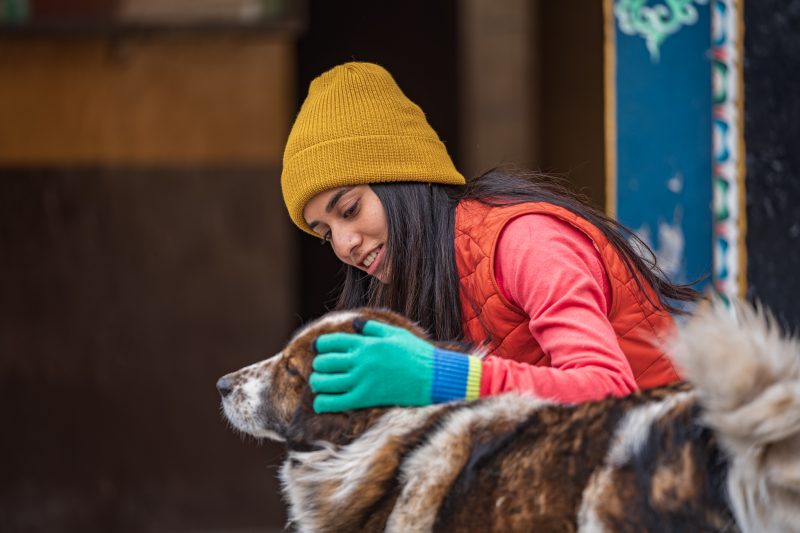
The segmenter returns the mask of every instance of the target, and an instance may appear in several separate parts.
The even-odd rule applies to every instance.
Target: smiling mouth
[[[386,253],[386,249],[384,244],[382,244],[367,256],[362,262],[360,266],[365,270],[368,275],[374,275],[380,269]]]
[[[380,252],[384,245],[382,245],[376,249],[367,256],[362,263],[365,268],[369,268],[378,256]]]

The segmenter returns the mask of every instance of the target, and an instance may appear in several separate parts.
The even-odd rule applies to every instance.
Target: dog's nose
[[[231,392],[233,388],[233,384],[231,380],[226,376],[221,377],[216,383],[216,387],[223,398],[224,397],[228,396]]]

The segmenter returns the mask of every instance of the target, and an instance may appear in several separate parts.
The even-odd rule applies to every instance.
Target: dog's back
[[[289,441],[290,451],[281,473],[289,502],[292,521],[302,531],[531,531],[793,531],[800,531],[800,350],[795,341],[783,339],[765,317],[743,308],[737,320],[723,307],[708,309],[681,329],[672,352],[690,382],[579,405],[559,405],[530,396],[508,394],[472,402],[450,403],[415,409],[376,409],[337,415],[317,415],[310,410],[310,391],[304,391],[303,377],[309,370],[314,335],[340,327],[346,330],[360,313],[402,325],[402,317],[369,309],[330,315],[299,333],[282,354],[230,377],[243,383],[226,397],[228,418],[255,421],[256,427],[238,426],[256,435],[258,431]],[[253,379],[268,383],[255,404],[235,395],[253,389]],[[301,440],[309,446],[291,444],[300,435],[315,435]]]

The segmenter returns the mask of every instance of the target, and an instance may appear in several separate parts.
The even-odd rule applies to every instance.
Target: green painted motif
[[[628,35],[638,35],[645,39],[652,62],[658,62],[660,55],[660,47],[667,37],[677,32],[684,26],[688,26],[696,23],[698,16],[697,9],[693,4],[703,5],[707,4],[709,0],[664,0],[664,4],[647,5],[647,0],[617,0],[614,9],[614,13],[619,25],[620,31]]]
[[[714,180],[715,192],[718,197],[727,199],[730,193],[730,184],[726,179],[720,176],[715,176]],[[721,222],[730,218],[731,214],[728,207],[728,201],[720,202],[714,206],[714,222]]]
[[[7,23],[12,24],[24,22],[30,17],[30,10],[28,0],[0,0],[0,24]]]
[[[712,86],[713,96],[713,104],[718,105],[725,104],[728,99],[728,90],[729,82],[728,78],[729,74],[729,68],[723,61],[715,60],[712,64],[712,70],[713,82]]]

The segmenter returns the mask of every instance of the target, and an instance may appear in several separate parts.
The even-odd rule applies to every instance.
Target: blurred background
[[[332,252],[290,225],[280,194],[279,181],[283,144],[311,79],[334,65],[351,60],[380,62],[424,111],[465,176],[508,162],[564,176],[596,203],[636,229],[651,230],[635,217],[653,215],[651,243],[668,255],[670,242],[681,244],[675,271],[683,279],[702,277],[721,293],[766,301],[790,328],[800,324],[800,157],[796,147],[800,137],[800,1],[766,0],[759,10],[740,2],[692,2],[700,15],[670,41],[624,23],[624,0],[453,0],[400,2],[299,0],[0,0],[0,418],[0,531],[279,531],[286,519],[276,476],[283,448],[239,438],[222,421],[215,384],[217,377],[277,352],[295,328],[331,306],[340,270]],[[653,182],[652,195],[640,195],[649,182],[646,165],[634,181],[627,166],[654,160],[646,150],[664,145],[659,137],[690,138],[669,128],[676,124],[703,138],[684,167],[673,145],[660,152],[671,171]],[[739,21],[732,57],[711,53],[721,40],[710,22],[722,11]],[[647,101],[637,109],[637,94],[656,95],[670,103],[677,93],[665,80],[676,80],[701,108]],[[685,46],[707,74],[687,75],[677,46]],[[716,97],[725,79],[740,91],[726,112]],[[718,148],[722,118],[736,133],[730,154]],[[651,65],[660,93],[644,82],[637,61]],[[716,207],[722,190],[737,193],[726,213]],[[669,111],[657,121],[635,120],[656,109]],[[681,240],[669,239],[670,223],[680,223]],[[711,256],[732,247],[736,252],[721,261]],[[726,69],[726,78],[712,79],[716,64]],[[649,38],[662,45],[654,60]],[[626,186],[646,200],[623,196]],[[630,220],[623,219],[627,207],[637,207]]]

